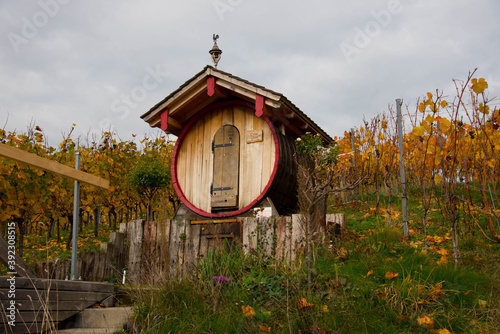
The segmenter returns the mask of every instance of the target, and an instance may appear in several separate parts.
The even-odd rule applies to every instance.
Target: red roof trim
[[[207,79],[207,95],[211,97],[212,96],[215,94],[215,77],[211,76],[210,75]]]
[[[255,114],[257,117],[261,117],[263,115],[264,101],[264,97],[258,94],[256,94],[255,105]]]
[[[168,112],[169,112],[168,108],[165,108],[161,113],[160,115],[161,123],[160,127],[162,131],[166,131],[168,127]]]

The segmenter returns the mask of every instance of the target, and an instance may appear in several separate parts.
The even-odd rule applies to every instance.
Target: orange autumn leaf
[[[248,306],[242,306],[242,311],[244,316],[247,317],[253,318],[255,316],[255,312],[253,308],[251,306],[247,305]]]
[[[472,90],[477,94],[484,92],[484,90],[488,88],[488,85],[484,78],[479,78],[479,80],[475,78],[471,80],[472,86]]]
[[[449,330],[445,329],[441,329],[434,332],[437,334],[452,334]]]
[[[389,271],[390,272],[386,272],[385,277],[387,279],[393,279],[397,277],[398,277],[399,274],[398,273],[394,273]]]
[[[442,256],[440,260],[436,262],[436,264],[441,265],[446,265],[448,262],[448,258],[445,254],[444,256]]]
[[[262,325],[259,325],[259,329],[260,333],[270,333],[271,331],[271,327],[266,326]]]
[[[299,298],[299,309],[304,309],[302,308],[310,307],[314,306],[314,304],[308,303],[306,299],[305,298],[301,298],[300,300]]]
[[[450,251],[446,249],[442,248],[436,247],[436,253],[443,256],[446,256],[450,254]]]
[[[366,278],[374,274],[374,272],[371,268],[366,275],[362,275],[363,278]]]
[[[426,315],[422,315],[424,316],[420,316],[417,318],[417,322],[419,326],[424,327],[430,329],[434,327],[434,320],[428,316]]]

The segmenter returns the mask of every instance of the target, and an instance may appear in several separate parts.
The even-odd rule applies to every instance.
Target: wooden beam
[[[227,219],[225,220],[207,220],[195,221],[191,221],[191,225],[202,224],[210,224],[227,223],[234,223],[238,222],[238,219]]]
[[[273,120],[277,120],[278,121],[288,129],[292,133],[299,137],[303,135],[303,131],[299,130],[295,125],[291,123],[291,121],[285,118],[282,114],[277,111],[271,111],[265,107],[264,111],[269,118]]]
[[[101,188],[108,190],[109,188],[109,180],[104,179],[85,172],[80,171],[73,168],[48,159],[36,155],[5,144],[0,144],[0,157],[5,157],[15,161],[23,163],[51,172],[70,178],[77,181],[86,183]]]
[[[273,100],[276,102],[280,102],[282,95],[274,94],[268,90],[263,89],[259,87],[256,87],[252,84],[245,82],[234,77],[233,76],[224,74],[217,70],[209,68],[207,70],[207,75],[211,75],[233,85],[233,86],[237,86],[243,90],[254,93],[253,94],[252,98],[254,98],[256,93],[265,97],[266,97],[266,100]],[[216,80],[217,83],[221,80]]]
[[[216,79],[216,84],[227,89],[236,93],[244,96],[250,98],[251,101],[255,101],[256,97],[256,92],[251,90],[246,89],[229,82],[218,79],[217,81]],[[264,94],[258,94],[265,97],[266,97],[265,102],[265,104],[277,109],[281,107],[281,103],[280,102],[276,102],[267,98],[268,97]]]
[[[162,103],[149,113],[142,118],[148,123],[153,119],[157,117],[160,112],[165,108],[171,106],[172,102],[176,100],[176,99],[192,89],[196,85],[206,78],[206,74],[204,71],[201,75],[193,79],[189,84],[182,88],[179,92]],[[206,89],[206,85],[202,85],[203,89]]]
[[[191,102],[193,98],[201,94],[206,91],[207,88],[206,85],[202,85],[198,87],[197,87],[192,91],[190,93],[180,97],[174,101],[173,102],[173,103],[168,106],[169,110],[169,114],[170,116],[174,115],[182,108],[187,104]]]
[[[212,239],[217,238],[217,239],[222,238],[234,238],[234,234],[232,232],[231,234],[227,234],[211,235],[206,235],[204,236],[208,239]]]

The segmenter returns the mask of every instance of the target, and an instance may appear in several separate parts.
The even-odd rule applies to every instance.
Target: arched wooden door
[[[239,177],[240,145],[240,135],[238,130],[235,126],[229,125],[223,125],[215,134],[212,145],[213,159],[213,180],[211,190],[211,205],[212,211],[224,210],[238,207]]]

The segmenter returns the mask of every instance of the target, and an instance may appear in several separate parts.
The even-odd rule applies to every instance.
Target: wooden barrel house
[[[231,217],[247,214],[265,200],[276,208],[279,214],[291,213],[297,208],[296,189],[296,169],[293,157],[295,150],[295,140],[307,132],[320,135],[327,144],[332,142],[331,138],[283,95],[219,70],[211,66],[207,66],[143,115],[142,118],[153,127],[157,127],[178,137],[175,146],[171,165],[172,179],[175,190],[185,206],[198,215],[210,218]]]

